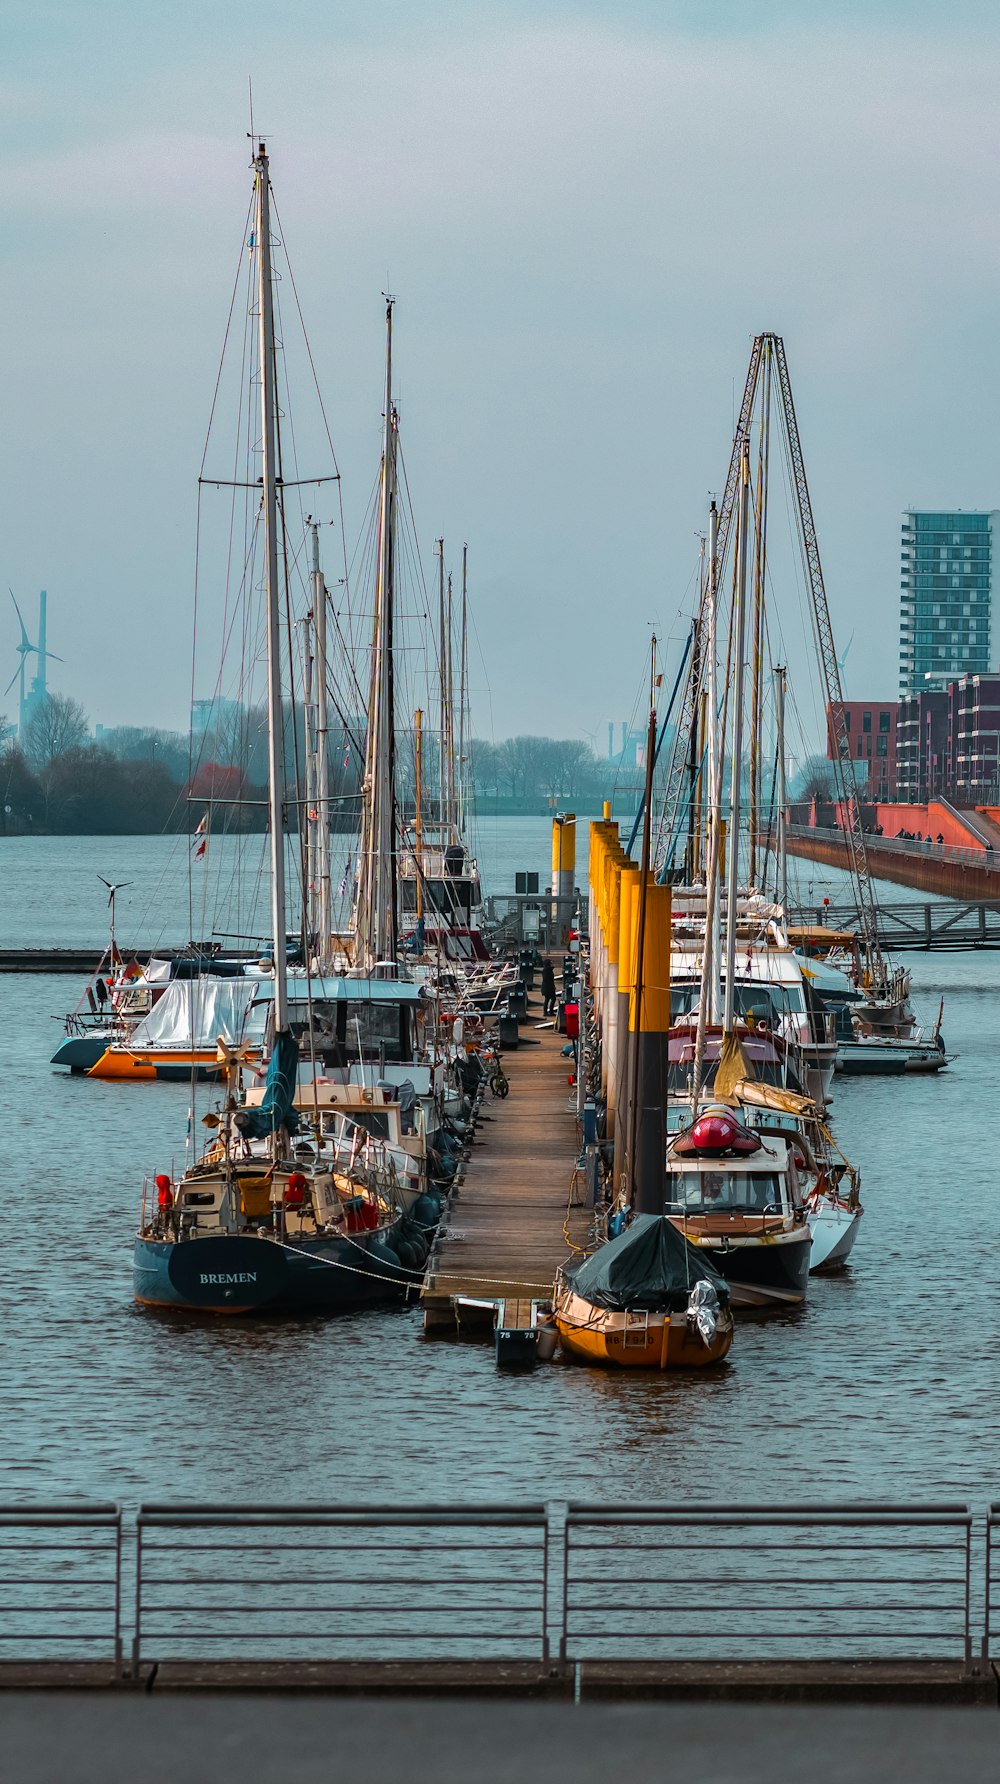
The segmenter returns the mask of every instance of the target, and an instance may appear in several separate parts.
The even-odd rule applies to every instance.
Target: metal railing
[[[328,1661],[531,1660],[544,1664],[548,1654],[549,1525],[545,1505],[346,1509],[337,1507],[247,1506],[236,1512],[216,1506],[149,1504],[138,1510],[133,1666],[136,1671],[147,1661],[276,1660]]]
[[[0,1505],[0,1662],[32,1662],[66,1666],[81,1662],[106,1665],[116,1677],[121,1673],[122,1521],[120,1506],[111,1502],[30,1504],[30,1502]]]
[[[141,1505],[133,1522],[114,1504],[0,1505],[0,1660],[71,1678],[77,1662],[123,1678],[123,1635],[135,1680],[162,1662],[190,1666],[521,1664],[543,1671],[609,1663],[697,1661],[938,1661],[968,1672],[1000,1656],[1000,1501],[984,1516],[949,1502],[921,1505],[654,1505],[602,1510],[578,1503],[364,1508],[154,1503]],[[123,1631],[122,1602],[134,1607]]]
[[[984,846],[972,847],[887,836],[866,832],[865,838],[867,849],[895,853],[916,858],[973,865],[983,870],[1000,872],[1000,848],[994,851]],[[845,833],[839,826],[812,826],[790,825],[786,834],[792,840],[831,841],[847,848]]]
[[[876,1504],[843,1509],[817,1505],[770,1511],[756,1505],[643,1507],[605,1512],[571,1504],[565,1526],[562,1658],[570,1663],[597,1660],[772,1660],[814,1658],[833,1660],[956,1659],[971,1667],[972,1514],[962,1505],[950,1503],[916,1509]]]

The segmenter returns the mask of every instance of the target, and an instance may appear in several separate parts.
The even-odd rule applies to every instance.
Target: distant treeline
[[[53,694],[35,711],[23,735],[0,750],[0,833],[131,834],[195,830],[209,806],[213,811],[213,829],[263,830],[266,826],[266,713],[262,707],[229,707],[221,721],[192,737],[154,728],[119,727],[92,739],[87,715],[77,701]],[[522,734],[499,743],[470,739],[462,769],[467,804],[489,813],[544,811],[554,804],[592,806],[617,793],[617,803],[626,808],[633,803],[637,768],[597,757],[588,743]],[[348,831],[356,828],[362,777],[363,721],[338,721],[331,728],[329,754],[333,827]],[[305,743],[300,719],[289,710],[284,723],[290,824],[294,828],[305,799]],[[411,811],[415,796],[413,736],[403,731],[397,744],[397,782],[400,801]],[[433,817],[441,778],[434,734],[424,736],[422,797],[425,814]]]

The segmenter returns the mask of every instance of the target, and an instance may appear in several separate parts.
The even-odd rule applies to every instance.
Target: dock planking
[[[503,1065],[511,1090],[504,1102],[486,1099],[483,1112],[494,1119],[479,1124],[465,1177],[452,1199],[449,1223],[429,1262],[421,1295],[427,1329],[456,1327],[455,1297],[487,1302],[483,1312],[492,1326],[491,1304],[506,1301],[509,1307],[549,1298],[557,1268],[573,1255],[563,1236],[579,1142],[569,1078],[573,1064],[561,1055],[564,1037],[550,1028],[535,1029],[530,1018],[522,1027],[523,1043],[516,1051],[504,1052]],[[590,1210],[580,1205],[569,1209],[571,1238],[578,1245],[585,1243]],[[583,1199],[582,1177],[577,1179],[573,1196]]]

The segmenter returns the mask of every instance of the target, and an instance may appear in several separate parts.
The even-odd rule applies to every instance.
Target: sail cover
[[[609,1311],[632,1311],[664,1312],[687,1309],[689,1293],[696,1283],[706,1279],[715,1289],[721,1302],[728,1303],[728,1287],[723,1277],[702,1251],[695,1247],[663,1216],[637,1215],[619,1237],[608,1242],[586,1260],[567,1267],[563,1274],[572,1290],[596,1306]]]
[[[257,1108],[240,1108],[235,1117],[235,1125],[240,1132],[249,1138],[263,1139],[283,1128],[291,1134],[298,1130],[298,1118],[294,1111],[294,1100],[297,1084],[299,1049],[294,1036],[286,1032],[277,1036],[269,1058],[263,1099]]]
[[[256,984],[245,979],[223,979],[206,976],[198,979],[171,981],[150,1012],[131,1032],[128,1049],[136,1051],[159,1048],[214,1049],[219,1035],[231,1043],[260,1038],[263,1031],[264,1011],[254,1011],[256,1019],[248,1024],[248,1010],[256,990]]]

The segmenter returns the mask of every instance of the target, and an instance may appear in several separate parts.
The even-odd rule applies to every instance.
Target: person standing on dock
[[[543,1015],[548,1016],[555,1015],[556,1006],[556,988],[554,971],[551,960],[547,956],[542,963],[541,987],[543,1002]]]

